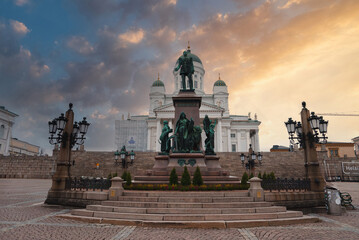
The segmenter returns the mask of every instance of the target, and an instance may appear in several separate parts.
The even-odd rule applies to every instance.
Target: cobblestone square
[[[318,223],[272,227],[264,227],[236,229],[235,228],[219,230],[213,229],[184,229],[162,228],[151,228],[128,226],[116,226],[104,224],[89,224],[61,218],[57,217],[57,215],[69,212],[70,208],[58,206],[49,206],[43,204],[51,184],[51,180],[29,179],[0,179],[0,240],[21,240],[59,239],[63,240],[72,239],[103,239],[107,240],[126,239],[154,239],[158,240],[171,239],[224,239],[263,240],[267,239],[280,240],[284,239],[293,240],[316,240],[320,239],[327,240],[355,240],[359,239],[359,210],[349,210],[341,216],[335,216],[324,214],[317,214],[322,221]],[[334,186],[338,188],[342,191],[349,192],[352,196],[354,205],[359,207],[359,183],[334,183]]]

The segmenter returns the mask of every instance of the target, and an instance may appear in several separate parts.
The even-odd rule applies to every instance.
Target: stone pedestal
[[[181,90],[177,96],[172,97],[175,110],[175,118],[176,122],[179,118],[182,111],[186,114],[187,119],[191,119],[192,118],[194,122],[194,125],[200,125],[200,119],[199,110],[201,106],[201,102],[202,98],[201,97],[196,95],[194,91],[188,90],[185,91]]]
[[[117,201],[119,196],[122,196],[124,190],[122,185],[123,183],[123,179],[120,177],[115,177],[111,179],[111,186],[109,190],[109,197],[108,195],[109,200],[116,201]]]
[[[249,196],[254,198],[254,201],[257,202],[264,201],[264,192],[262,186],[261,188],[261,183],[262,179],[255,177],[254,177],[249,180],[250,185],[249,192]]]
[[[180,179],[185,166],[193,177],[193,175],[197,167],[199,167],[205,184],[235,184],[239,185],[240,182],[238,177],[228,176],[227,172],[223,171],[219,163],[219,158],[215,155],[205,155],[201,145],[200,147],[200,151],[194,151],[187,153],[172,152],[168,155],[159,155],[155,157],[155,163],[153,169],[146,172],[148,176],[135,176],[133,184],[168,184],[170,173],[174,167]],[[173,97],[173,102],[175,110],[175,121],[179,119],[181,113],[184,112],[188,120],[193,119],[195,127],[201,125],[199,110],[201,105],[201,97],[196,95],[194,91],[188,90],[185,91],[181,90],[178,95]],[[176,127],[174,126],[174,132]]]

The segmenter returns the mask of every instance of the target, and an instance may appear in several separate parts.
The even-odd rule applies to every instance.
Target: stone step
[[[175,203],[173,202],[182,203],[207,203],[234,202],[253,202],[254,197],[188,197],[142,197],[126,196],[122,196],[117,200],[121,201],[142,202],[168,202]]]
[[[181,203],[159,202],[138,202],[118,201],[103,201],[102,204],[104,206],[123,207],[146,208],[241,208],[264,207],[268,207],[273,205],[269,202],[239,202],[217,203]]]
[[[81,209],[72,210],[72,215],[100,218],[124,219],[137,220],[165,221],[217,221],[222,220],[226,221],[241,220],[270,219],[291,218],[302,217],[303,213],[299,211],[294,211],[267,213],[258,213],[236,214],[146,214],[130,213],[108,212],[92,211]]]
[[[248,197],[249,195],[248,191],[243,190],[229,191],[200,191],[202,192],[194,191],[162,191],[143,191],[125,190],[124,192],[124,196],[128,196],[149,197]]]
[[[202,228],[206,229],[213,228],[219,229],[232,228],[246,228],[266,226],[279,226],[297,224],[313,223],[321,221],[317,217],[307,216],[291,218],[273,219],[266,219],[246,220],[224,221],[147,221],[124,219],[115,219],[94,217],[90,217],[75,215],[67,214],[57,215],[63,218],[80,221],[92,223],[102,224],[125,225],[148,227],[173,228]]]
[[[264,213],[281,212],[285,212],[287,208],[280,206],[265,207],[251,208],[226,208],[222,209],[210,208],[200,208],[196,209],[192,208],[187,209],[185,208],[139,208],[123,207],[119,207],[96,205],[89,205],[85,208],[90,211],[113,212],[127,213],[156,214],[233,214],[256,213]]]
[[[162,172],[161,175],[147,176],[135,176],[133,180],[136,182],[139,181],[159,181],[164,182],[168,184],[169,182],[169,177],[168,172],[166,175],[162,175]],[[202,179],[205,181],[221,181],[225,182],[230,181],[237,181],[241,180],[237,177],[233,176],[219,176],[214,174],[212,175],[206,176],[202,176]],[[179,181],[181,180],[181,176],[178,176]],[[155,173],[158,174],[160,173]]]

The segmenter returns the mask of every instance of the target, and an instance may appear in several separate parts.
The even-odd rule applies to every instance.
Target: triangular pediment
[[[202,102],[201,106],[200,111],[213,111],[220,112],[225,111],[225,109],[221,107],[217,106],[216,105],[204,102]],[[162,112],[175,111],[173,104],[167,104],[163,105],[154,109],[153,111],[156,112]]]

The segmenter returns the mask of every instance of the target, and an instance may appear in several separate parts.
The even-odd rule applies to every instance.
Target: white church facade
[[[202,103],[200,109],[200,118],[202,124],[205,115],[216,122],[215,133],[215,152],[247,152],[250,143],[254,151],[259,152],[260,150],[258,133],[260,122],[257,118],[251,119],[249,115],[230,115],[228,100],[229,95],[227,86],[225,82],[219,78],[213,85],[213,93],[208,94],[204,92],[205,78],[205,70],[199,57],[194,54],[188,49],[188,55],[192,57],[194,66],[193,83],[194,88],[197,95],[202,97]],[[125,144],[128,149],[138,151],[160,151],[160,144],[158,140],[162,130],[164,121],[168,121],[170,128],[173,128],[176,124],[177,119],[174,119],[175,111],[173,104],[172,97],[177,95],[181,88],[182,80],[178,72],[173,71],[175,87],[173,93],[166,93],[165,85],[159,78],[152,84],[149,96],[150,100],[149,115],[143,116],[133,116],[127,120],[116,120],[115,124],[116,136],[115,142],[118,149]],[[202,132],[202,147],[206,137],[204,132]]]

